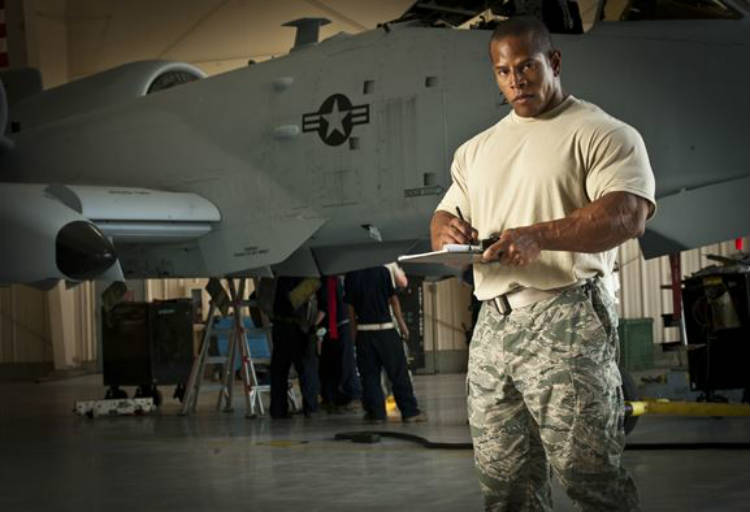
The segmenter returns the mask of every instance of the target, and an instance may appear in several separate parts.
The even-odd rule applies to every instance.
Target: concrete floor
[[[43,383],[0,383],[0,511],[33,510],[173,510],[182,511],[205,510],[317,511],[382,510],[389,507],[420,511],[452,511],[481,510],[482,504],[470,450],[452,451],[428,450],[407,442],[389,439],[372,446],[331,440],[336,432],[374,428],[361,424],[360,413],[272,421],[268,418],[246,419],[240,400],[234,413],[215,412],[215,392],[204,393],[196,416],[179,417],[177,401],[167,398],[160,412],[144,417],[83,419],[72,414],[73,401],[102,398],[104,391],[100,375]],[[638,482],[645,511],[750,511],[750,451],[707,451],[626,451],[624,461]],[[418,434],[435,441],[468,442],[462,375],[416,376],[415,384],[420,404],[431,416],[428,424],[406,426],[394,421],[381,428]],[[643,417],[629,438],[630,442],[727,441],[747,442],[750,438],[750,419],[684,419]],[[558,485],[554,485],[555,510],[565,511],[574,509]]]

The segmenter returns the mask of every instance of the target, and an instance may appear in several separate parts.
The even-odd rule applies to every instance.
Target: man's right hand
[[[440,250],[446,244],[469,244],[476,241],[478,237],[478,232],[467,222],[443,210],[434,213],[431,223],[431,242],[433,250]]]

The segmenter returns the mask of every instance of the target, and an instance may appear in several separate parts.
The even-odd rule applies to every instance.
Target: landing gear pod
[[[56,263],[59,270],[67,276],[75,280],[86,280],[95,278],[103,273],[116,262],[117,256],[113,245],[97,227],[90,222],[79,220],[68,223],[59,230],[56,239]]]
[[[0,186],[0,283],[25,283],[30,284],[61,280],[76,281],[92,279],[105,273],[116,263],[117,257],[113,245],[94,224],[50,193],[46,184],[23,184],[5,183]]]

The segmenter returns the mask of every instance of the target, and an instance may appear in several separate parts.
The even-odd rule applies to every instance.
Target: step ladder
[[[246,334],[252,331],[244,326],[243,308],[248,307],[251,311],[255,308],[262,320],[263,327],[251,329],[259,333],[266,333],[267,340],[271,341],[270,323],[265,315],[260,312],[255,301],[244,300],[246,279],[241,279],[238,290],[233,279],[227,280],[231,297],[227,297],[218,280],[212,279],[207,286],[212,297],[199,352],[194,360],[186,388],[181,414],[187,415],[196,410],[197,400],[201,390],[219,389],[216,410],[232,411],[235,365],[236,357],[240,358],[241,364],[239,369],[243,385],[243,394],[246,406],[246,417],[256,417],[256,409],[261,416],[265,412],[260,393],[270,392],[270,385],[258,383],[254,360],[247,342]],[[208,356],[211,334],[219,331],[214,326],[214,316],[219,309],[224,316],[228,316],[228,310],[231,305],[233,324],[228,331],[227,356]],[[209,385],[203,384],[206,365],[221,364],[224,368],[220,384]],[[291,401],[296,405],[296,396],[290,387],[288,394]]]

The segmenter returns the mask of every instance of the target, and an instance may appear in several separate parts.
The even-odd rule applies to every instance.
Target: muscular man
[[[451,169],[453,182],[431,219],[432,246],[498,237],[483,253],[483,262],[474,266],[475,294],[483,303],[471,344],[468,375],[468,408],[477,467],[487,510],[519,511],[552,509],[549,478],[551,468],[582,511],[639,510],[636,485],[621,464],[624,410],[618,367],[617,317],[608,281],[612,272],[618,245],[643,233],[646,220],[654,212],[654,179],[644,144],[636,129],[606,114],[600,108],[565,93],[560,83],[561,53],[553,48],[547,28],[534,18],[515,18],[500,24],[490,40],[490,58],[497,83],[513,110],[493,126],[469,140],[457,149]]]

